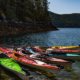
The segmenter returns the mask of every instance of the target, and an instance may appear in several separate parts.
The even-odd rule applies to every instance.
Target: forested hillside
[[[48,18],[47,9],[47,0],[44,0],[42,3],[41,0],[36,0],[38,1],[34,0],[0,0],[0,16],[4,18],[3,19],[7,20],[16,21],[33,21],[31,22],[36,21],[40,21],[44,20],[42,21],[46,20],[47,16]]]
[[[75,27],[80,28],[80,14],[79,13],[67,14],[62,14],[62,15],[51,12],[49,12],[52,19],[52,23],[58,27],[65,27],[63,28],[70,27]]]

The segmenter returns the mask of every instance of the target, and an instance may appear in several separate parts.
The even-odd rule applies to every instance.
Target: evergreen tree
[[[37,22],[48,21],[49,17],[48,12],[48,1],[46,0],[0,0],[0,12],[1,12],[5,15],[7,20],[13,20],[24,21],[22,22],[27,21],[25,22],[29,21],[33,22],[33,21]]]

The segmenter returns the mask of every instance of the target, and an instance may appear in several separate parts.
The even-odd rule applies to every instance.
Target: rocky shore
[[[36,23],[30,23],[18,22],[14,23],[16,22],[0,22],[0,37],[3,36],[10,36],[14,35],[12,36],[16,35],[20,35],[28,33],[31,33],[42,32],[54,30],[57,30],[57,28],[50,23],[40,23],[34,24]]]

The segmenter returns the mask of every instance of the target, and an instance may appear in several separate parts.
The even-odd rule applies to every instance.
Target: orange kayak
[[[12,58],[22,64],[30,67],[36,68],[42,70],[60,70],[60,68],[59,67],[50,65],[44,62],[38,60],[32,59],[28,56],[26,56],[22,54],[15,52],[16,53],[12,52],[8,52],[10,51],[2,48],[0,48],[0,51],[4,52],[8,57]]]

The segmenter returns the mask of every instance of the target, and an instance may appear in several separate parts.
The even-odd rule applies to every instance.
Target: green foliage
[[[49,19],[48,15],[47,11],[48,13],[48,4],[47,0],[0,0],[0,15],[4,14],[7,20],[11,20],[24,21],[44,21],[45,19],[45,21]]]

